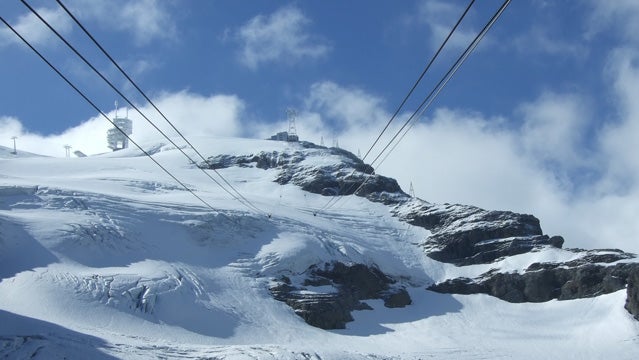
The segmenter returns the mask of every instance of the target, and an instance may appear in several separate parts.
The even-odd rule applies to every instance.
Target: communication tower
[[[289,107],[286,111],[289,125],[288,130],[288,141],[297,141],[300,139],[299,138],[296,131],[296,125],[295,123],[297,115],[297,111]]]
[[[127,111],[127,115],[124,117],[118,117],[118,105],[116,100],[115,105],[115,116],[113,122],[115,126],[107,131],[107,137],[108,147],[115,151],[123,149],[128,148],[129,142],[128,136],[132,134],[132,121],[128,117],[128,108]]]

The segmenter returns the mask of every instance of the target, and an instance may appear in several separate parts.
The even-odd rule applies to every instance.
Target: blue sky
[[[639,160],[635,154],[639,136],[639,24],[639,3],[632,0],[605,1],[591,0],[571,1],[515,0],[420,121],[378,171],[398,179],[405,190],[412,181],[419,196],[429,201],[470,203],[488,208],[507,209],[539,215],[547,232],[564,234],[575,245],[616,246],[639,250]],[[285,128],[285,108],[292,107],[299,111],[297,127],[301,138],[319,143],[321,135],[329,145],[336,138],[344,149],[366,151],[467,4],[463,1],[425,0],[407,1],[111,1],[64,0],[93,34],[184,132],[261,138]],[[10,146],[14,134],[23,149],[63,157],[65,143],[89,153],[107,152],[104,134],[108,126],[94,111],[6,29],[0,27],[0,145]],[[15,26],[104,110],[111,111],[117,96],[40,24],[18,0],[1,1],[0,14]],[[478,0],[444,52],[397,120],[403,122],[502,1]],[[30,0],[32,4],[138,105],[147,108],[142,100],[54,2]],[[144,140],[154,136],[134,112],[134,137]]]
[[[143,1],[137,6],[118,1],[98,2],[67,0],[71,6],[94,34],[150,95],[185,90],[202,95],[231,94],[239,96],[244,101],[250,115],[267,122],[280,118],[288,106],[300,107],[313,83],[331,81],[347,87],[356,87],[382,99],[387,110],[397,106],[467,2],[373,1],[282,2],[278,1],[243,2],[231,1]],[[598,51],[608,40],[596,33],[587,41],[589,4],[574,2],[559,4],[555,2],[515,1],[481,46],[438,100],[437,105],[469,108],[491,115],[510,114],[517,104],[548,88],[594,90],[602,86],[604,79],[587,70],[602,66],[605,55]],[[29,130],[45,134],[59,133],[87,119],[95,112],[21,44],[7,44],[13,35],[3,33],[1,77],[14,86],[2,88],[2,114],[18,117]],[[110,109],[117,96],[86,68],[55,38],[43,35],[38,45],[56,64],[67,70],[101,107]],[[475,33],[502,1],[484,0],[476,3],[452,45],[435,68],[441,72],[457,55],[467,38]],[[103,70],[115,72],[57,6],[54,1],[31,1],[32,5],[52,14],[62,32]],[[21,19],[28,11],[18,0],[9,0],[2,3],[2,15],[14,23],[37,23],[37,19]],[[417,95],[423,96],[437,77],[430,77]],[[121,77],[113,76],[121,84],[126,83]]]

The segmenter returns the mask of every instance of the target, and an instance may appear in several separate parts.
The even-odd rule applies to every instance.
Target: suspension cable
[[[201,153],[176,127],[155,104],[137,84],[117,62],[104,48],[69,9],[65,6],[61,0],[56,0],[61,7],[74,21],[101,51],[145,99],[161,116],[171,127],[202,160],[205,164],[215,172],[226,185],[234,191],[236,195],[253,208],[261,212],[262,211],[256,207],[246,198],[224,177],[215,169],[211,165],[208,159],[205,158]]]
[[[383,162],[411,128],[430,106],[435,99],[457,71],[482,40],[493,25],[503,13],[512,0],[505,0],[504,2],[474,39],[433,89],[409,118],[405,122],[392,138],[371,163],[371,167],[376,162],[405,128],[407,129],[390,151],[386,155],[382,161]],[[335,197],[333,202],[329,201],[320,211],[322,211],[334,206],[343,197]],[[356,194],[368,181],[373,176],[369,174],[353,193]],[[410,123],[411,127],[406,128]]]
[[[399,113],[407,101],[430,68],[461,23],[473,5],[476,0],[471,0],[446,37],[435,53],[431,58],[422,72],[410,90],[375,140],[362,158],[363,162],[379,141],[384,133]],[[333,197],[322,207],[320,211],[332,206],[332,203],[337,202],[337,198]],[[351,184],[346,191],[347,194],[355,186],[355,184]],[[349,176],[353,176],[357,170],[354,169]]]
[[[72,45],[56,30],[32,7],[24,0],[19,0],[35,15],[63,42],[88,66],[136,111],[168,141],[192,163],[196,163],[188,154],[160,129],[127,97],[118,89],[98,70]],[[245,201],[231,192],[218,181],[211,176],[206,170],[196,165],[202,172],[233,198],[241,203],[252,211],[264,214],[266,213],[251,203]],[[219,172],[215,171],[220,177]]]
[[[118,126],[101,110],[80,90],[47,59],[36,49],[16,30],[0,15],[0,20],[17,36],[42,60],[59,76],[72,88],[86,101],[121,133],[145,155],[149,158],[167,174],[192,195],[210,209],[216,211],[216,209],[206,201],[199,196],[166,168],[155,159],[136,142],[122,129]]]
[[[440,46],[428,63],[410,90],[382,130],[373,143],[362,158],[363,162],[369,154],[393,121],[407,101],[430,68],[462,21],[476,0],[471,0],[467,7],[457,21]]]

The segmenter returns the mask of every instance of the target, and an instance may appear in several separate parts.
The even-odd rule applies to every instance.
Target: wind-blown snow
[[[317,212],[329,198],[306,192],[295,186],[275,184],[276,170],[235,167],[219,170],[243,195],[272,217],[252,212],[223,192],[174,148],[159,144],[146,144],[153,156],[216,209],[207,208],[134,149],[85,158],[1,157],[0,186],[0,355],[12,358],[123,358],[132,359],[179,358],[350,359],[383,358],[419,359],[426,358],[601,358],[634,359],[639,352],[639,324],[624,310],[625,290],[591,299],[515,305],[486,295],[456,296],[425,291],[427,285],[453,276],[475,277],[495,266],[516,270],[534,262],[571,260],[576,254],[558,249],[513,256],[497,264],[458,267],[429,259],[417,245],[429,232],[399,221],[386,206],[353,196],[328,212]],[[336,260],[374,265],[387,274],[406,282],[413,304],[403,308],[385,308],[381,300],[366,301],[374,309],[357,311],[345,330],[326,331],[309,326],[284,303],[274,300],[268,290],[269,281],[281,275],[296,276],[312,265]],[[193,140],[206,157],[220,154],[245,155],[262,151],[292,151],[300,145],[273,141],[199,138]],[[303,160],[309,166],[341,161],[337,158],[319,157]],[[332,291],[326,287],[309,288],[305,291]],[[192,149],[184,150],[196,160]]]

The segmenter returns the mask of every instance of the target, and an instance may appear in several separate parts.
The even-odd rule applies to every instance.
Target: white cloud
[[[639,2],[632,0],[602,1],[598,0],[590,0],[591,12],[590,20],[588,21],[589,27],[587,36],[592,36],[609,28],[613,28],[622,36],[623,40],[636,43],[639,41],[639,24],[636,20],[639,16]]]
[[[329,52],[330,48],[324,41],[308,33],[306,28],[311,22],[298,8],[289,6],[280,9],[268,16],[259,15],[251,19],[236,32],[235,36],[242,46],[240,54],[240,61],[249,68],[256,69],[261,63],[276,62],[297,62],[304,58],[315,59],[324,56]]]
[[[158,62],[150,59],[137,59],[135,60],[129,60],[122,62],[122,67],[129,70],[126,72],[133,76],[138,76],[149,72],[159,67]]]
[[[11,24],[16,31],[35,46],[47,45],[58,42],[51,42],[55,35],[35,14],[29,12],[19,16],[17,20]],[[72,29],[72,25],[71,20],[62,9],[35,8],[36,11],[56,30],[63,35],[70,33]],[[0,31],[0,47],[15,43],[22,43],[20,39],[9,29],[3,25]]]
[[[241,135],[240,119],[244,108],[243,102],[238,97],[227,95],[220,95],[204,96],[183,91],[176,93],[164,94],[153,101],[167,117],[186,137],[207,134],[220,137]],[[87,154],[94,154],[111,151],[107,148],[106,137],[106,131],[112,127],[102,116],[98,115],[82,123],[59,134],[45,136],[30,132],[22,126],[19,120],[11,117],[0,117],[0,138],[9,139],[13,136],[18,136],[18,148],[25,151],[52,156],[64,156],[65,152],[63,146],[67,144],[73,146],[73,151],[80,150]],[[137,112],[130,110],[128,114],[133,123],[133,139],[141,144],[157,141],[166,142]],[[141,111],[172,139],[177,136],[174,130],[149,106],[141,106]],[[113,111],[106,114],[112,119],[115,115]],[[176,140],[176,144],[185,144],[180,140]],[[120,109],[120,116],[126,110]]]
[[[333,124],[332,128],[340,129],[358,126],[364,126],[371,123],[378,123],[385,119],[388,119],[388,115],[383,109],[383,103],[382,99],[366,93],[360,89],[354,88],[344,88],[333,82],[327,81],[312,84],[310,94],[306,101],[306,107],[310,108],[328,117]]]
[[[18,119],[14,117],[0,116],[0,132],[5,140],[11,138],[9,137],[17,136],[22,134],[24,130],[22,125]]]
[[[174,40],[177,36],[177,29],[173,15],[168,7],[169,3],[156,0],[139,0],[135,1],[121,0],[73,0],[64,3],[72,12],[76,16],[91,30],[91,23],[96,23],[105,30],[123,32],[129,34],[134,43],[140,46],[146,45],[156,40]],[[51,40],[56,36],[32,13],[28,10],[11,25],[34,45],[59,44]],[[64,10],[56,5],[56,8],[36,8],[37,12],[59,32],[63,35],[68,35],[73,31],[74,23]],[[0,47],[21,41],[9,29],[1,28],[0,33]]]
[[[639,105],[636,100],[639,93],[639,50],[620,49],[612,54],[608,65],[608,69],[612,82],[619,111],[617,120],[605,127],[600,140],[602,149],[608,159],[606,171],[610,175],[605,184],[605,190],[622,194],[632,192],[639,192],[639,157],[635,148],[639,142]]]
[[[513,38],[514,47],[520,52],[527,54],[535,54],[561,56],[569,56],[573,58],[583,58],[588,56],[589,49],[585,45],[575,42],[573,38],[571,41],[562,40],[560,36],[556,32],[552,35],[541,27],[537,26],[532,28],[527,32]]]
[[[147,45],[156,40],[175,40],[177,36],[177,25],[169,7],[171,3],[157,0],[139,0],[135,1],[121,0],[74,0],[67,4],[70,9],[81,21],[88,20],[97,24],[106,30],[123,32],[131,35],[135,44],[141,46]]]
[[[219,137],[242,135],[242,128],[240,122],[244,107],[244,102],[234,95],[219,95],[205,96],[184,91],[176,93],[168,93],[161,96],[154,102],[167,117],[184,136],[207,134]],[[158,138],[156,131],[136,112],[130,111],[129,116],[134,122],[134,138],[143,141],[151,141]],[[148,105],[140,109],[153,121],[170,136],[176,134],[169,125]]]
[[[440,0],[424,0],[419,3],[417,11],[415,15],[409,17],[409,22],[414,22],[428,26],[430,34],[429,44],[435,49],[439,47],[463,12],[464,8],[453,2]],[[467,47],[475,37],[477,32],[473,29],[468,29],[468,19],[467,17],[451,37],[447,46],[463,49]]]
[[[127,1],[120,9],[119,17],[114,25],[122,30],[132,32],[138,44],[146,44],[155,39],[172,39],[176,34],[176,28],[171,15],[162,5],[162,3],[156,0],[140,0],[142,1],[132,2]]]
[[[589,115],[589,103],[579,94],[547,92],[517,108],[512,119],[488,118],[478,113],[449,109],[438,109],[428,118],[417,124],[403,141],[378,169],[380,173],[397,179],[405,190],[413,182],[418,196],[429,201],[471,204],[490,209],[500,209],[533,214],[539,218],[546,233],[564,235],[568,247],[615,247],[639,253],[639,162],[630,144],[639,144],[639,110],[631,96],[639,92],[639,65],[624,57],[614,78],[617,98],[628,100],[622,106],[624,116],[615,124],[596,134],[594,140],[586,138],[587,128],[594,120]],[[297,124],[298,129],[304,129],[308,118],[308,132],[298,131],[301,138],[317,142],[322,134],[327,145],[331,144],[331,123],[336,119],[343,125],[334,134],[342,147],[355,153],[367,149],[387,121],[389,114],[385,111],[379,98],[360,89],[344,87],[332,82],[321,82],[311,86],[305,108]],[[584,168],[601,175],[595,178],[580,179],[579,171]],[[582,143],[588,139],[594,143],[586,151]],[[402,114],[395,129],[408,115]],[[578,190],[571,182],[582,182]],[[377,155],[376,150],[366,161],[370,161]],[[280,123],[278,131],[285,129],[285,123]],[[566,183],[566,176],[575,177]],[[394,131],[382,141],[383,145]],[[513,123],[520,126],[504,126]]]
[[[17,147],[18,151],[25,151],[38,154],[61,157],[65,155],[64,145],[69,144],[73,146],[73,151],[80,150],[88,154],[104,152],[108,150],[106,147],[106,132],[110,125],[103,119],[96,117],[85,122],[76,127],[67,130],[61,134],[57,134],[45,136],[31,132],[24,128],[17,118],[0,118],[0,137],[7,139],[13,136],[17,136]]]
[[[521,140],[520,144],[528,156],[544,165],[549,165],[555,169],[564,169],[568,172],[576,170],[582,167],[588,167],[592,158],[588,155],[588,151],[583,148],[583,144],[587,125],[591,121],[588,110],[590,106],[585,99],[575,94],[562,94],[547,92],[534,101],[522,104],[517,111],[524,121],[519,134]]]

